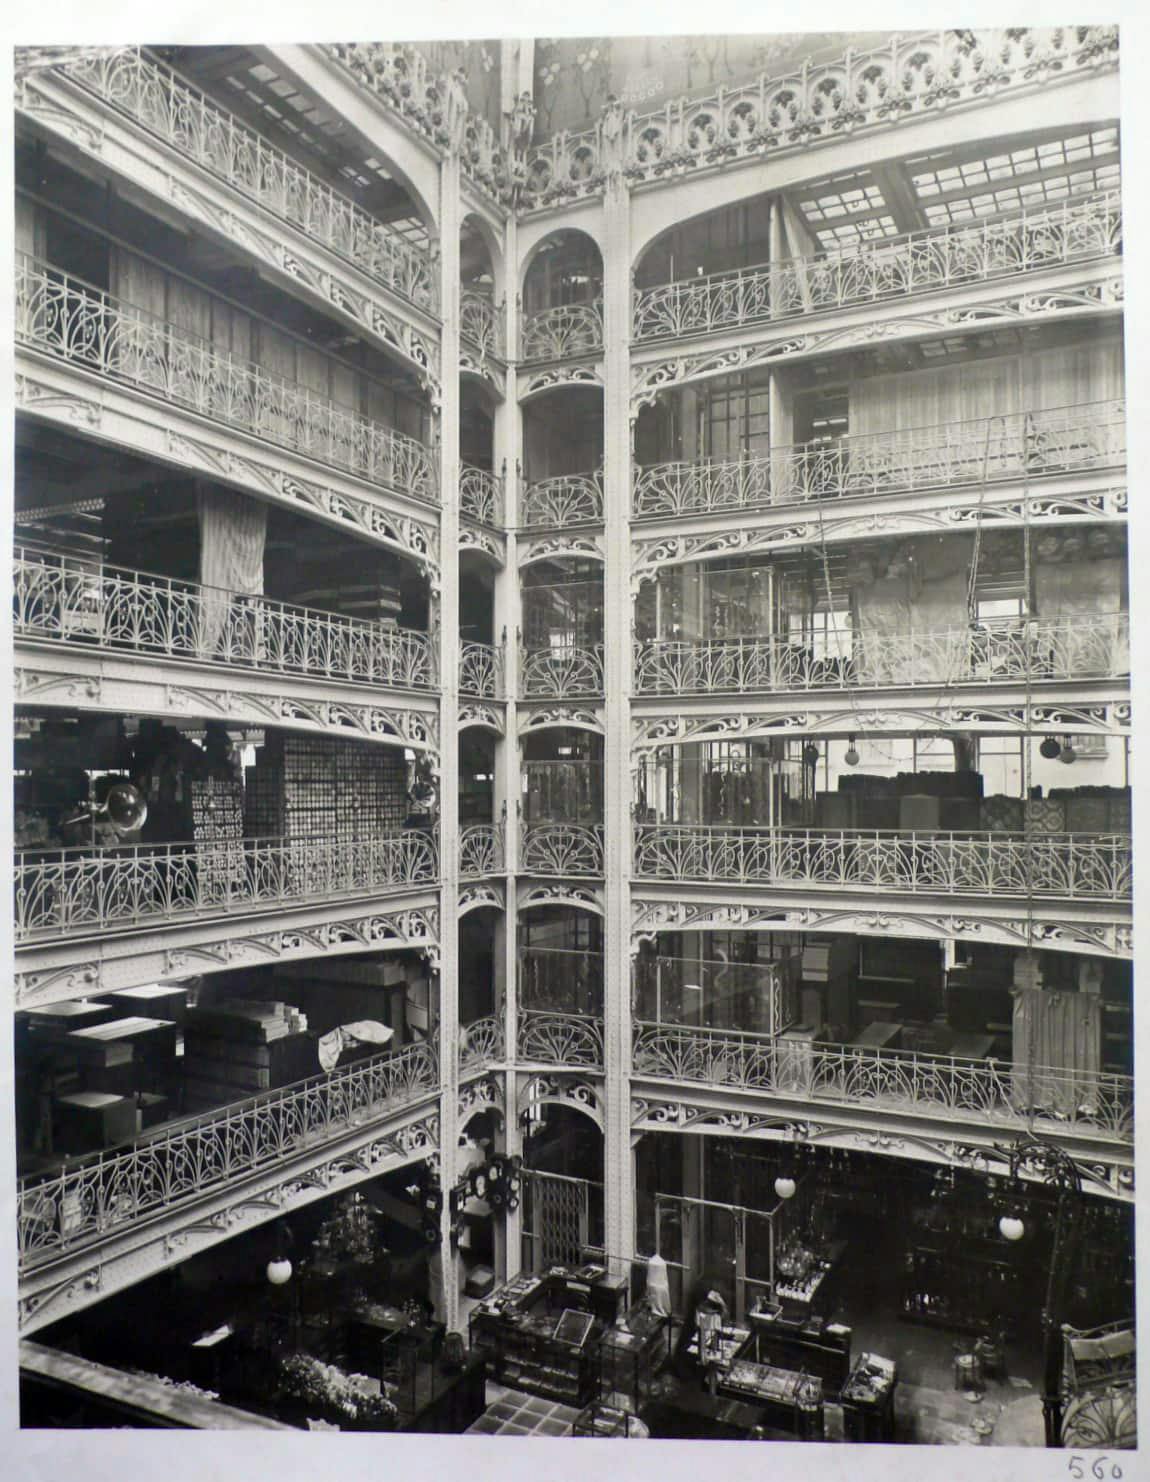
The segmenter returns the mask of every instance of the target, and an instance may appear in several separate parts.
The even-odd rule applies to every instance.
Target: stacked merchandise
[[[1073,789],[1055,788],[1049,789],[1049,799],[1065,804],[1066,831],[1100,834],[1129,832],[1131,827],[1131,789],[1096,785],[1084,785]]]
[[[206,778],[189,781],[189,793],[192,821],[192,837],[196,845],[198,889],[201,901],[228,899],[244,893],[245,869],[242,840],[244,835],[244,799],[242,783],[234,779]]]
[[[315,1037],[307,1032],[307,1018],[292,1005],[282,1002],[234,1000],[214,1006],[189,1009],[185,1026],[184,1079],[188,1112],[236,1101],[320,1072]]]
[[[248,768],[245,823],[248,834],[298,839],[313,838],[342,842],[396,832],[403,827],[408,811],[406,760],[399,750],[337,738],[272,734],[258,751],[255,765]]]

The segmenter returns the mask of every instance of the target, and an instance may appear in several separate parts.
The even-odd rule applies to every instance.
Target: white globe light
[[[288,1282],[292,1275],[293,1269],[291,1261],[285,1257],[278,1257],[269,1261],[266,1270],[267,1281],[276,1287]]]
[[[780,1199],[787,1200],[793,1197],[796,1191],[796,1184],[794,1179],[787,1176],[780,1176],[774,1180],[774,1189]]]
[[[852,741],[844,756],[844,761],[846,765],[853,767],[858,765],[860,758],[860,754]]]
[[[1004,1238],[1010,1241],[1017,1241],[1021,1239],[1025,1230],[1024,1222],[1016,1216],[1004,1215],[999,1219],[999,1229]]]

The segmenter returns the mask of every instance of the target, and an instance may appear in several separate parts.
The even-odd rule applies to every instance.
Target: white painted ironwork
[[[604,343],[603,306],[601,300],[590,303],[553,306],[524,317],[521,327],[521,361],[526,363],[559,360],[594,354],[601,351]]]
[[[602,877],[604,872],[604,832],[602,826],[551,822],[524,825],[521,843],[521,869],[526,874],[568,877]]]
[[[602,524],[604,517],[603,473],[600,469],[588,474],[563,475],[534,482],[523,488],[521,522],[524,528],[560,528],[588,524]]]
[[[504,651],[501,647],[471,641],[460,644],[459,694],[473,698],[488,699],[501,699],[504,694]]]
[[[664,517],[726,511],[764,505],[800,503],[856,496],[873,496],[992,481],[999,482],[1068,474],[1117,466],[1126,462],[1125,402],[1112,400],[878,433],[848,435],[828,444],[796,444],[776,447],[766,454],[730,461],[670,462],[635,469],[632,506],[636,517]]]
[[[461,1075],[499,1065],[505,1061],[506,1049],[503,1016],[497,1014],[484,1017],[460,1027],[460,1034],[458,1056],[459,1071]]]
[[[518,1016],[516,1056],[517,1062],[553,1065],[564,1067],[602,1067],[604,1052],[604,1020],[597,1016],[549,1011],[520,1009]]]
[[[886,45],[867,51],[848,50],[841,58],[773,78],[765,76],[702,98],[676,98],[649,112],[623,114],[609,124],[607,114],[597,127],[577,133],[564,131],[528,151],[523,195],[526,206],[545,207],[603,191],[609,169],[619,168],[630,183],[681,178],[684,173],[769,157],[770,153],[839,139],[857,129],[874,129],[954,106],[1031,89],[1050,79],[1068,78],[1088,68],[1117,66],[1118,30],[1117,26],[985,29],[971,35],[954,29],[897,35]]]
[[[635,825],[635,876],[645,879],[845,888],[912,894],[964,894],[1129,903],[1132,885],[1131,837],[1125,834],[1017,834],[1005,831],[949,832],[743,828],[661,823]]]
[[[637,341],[692,337],[864,303],[876,303],[1114,255],[1121,250],[1121,194],[1117,190],[1073,198],[1012,216],[917,231],[899,236],[860,243],[841,253],[794,257],[759,267],[680,280],[634,293],[633,337]]]
[[[504,332],[504,317],[501,305],[496,304],[490,294],[471,289],[463,289],[460,296],[460,334],[472,342],[480,351],[482,356],[492,356],[499,359],[505,359]]]
[[[16,854],[16,939],[38,939],[196,917],[218,917],[242,910],[360,895],[435,881],[439,867],[435,838],[419,830],[406,830],[356,840],[337,840],[323,837],[242,839],[220,843],[181,843],[29,851]]]
[[[22,1179],[17,1193],[20,1269],[27,1270],[94,1243],[244,1179],[357,1128],[366,1128],[410,1103],[434,1094],[439,1086],[436,1046],[425,1042],[356,1063],[170,1126],[127,1146],[49,1174]]]
[[[602,696],[604,689],[602,646],[583,646],[573,644],[521,651],[520,690],[522,698],[529,700],[564,700],[582,697]]]
[[[427,635],[279,602],[260,595],[247,595],[69,557],[17,549],[14,560],[14,630],[18,637],[208,662],[277,673],[290,673],[391,688],[430,689],[437,679],[435,650]]]
[[[745,693],[895,686],[904,687],[1040,682],[1129,677],[1130,667],[1128,614],[1084,614],[1073,621],[1023,620],[1016,624],[977,625],[934,632],[871,633],[863,629],[828,629],[817,650],[797,636],[792,640],[753,637],[716,640],[653,640],[635,645],[634,692],[638,695],[678,695],[709,693]]]
[[[210,342],[32,258],[20,254],[16,271],[16,331],[18,342],[91,371],[140,388],[174,404],[373,482],[435,504],[439,501],[436,459],[426,446],[248,362],[220,352]]]
[[[763,1091],[850,1106],[867,1105],[935,1117],[984,1120],[993,1126],[1020,1127],[1048,1124],[1051,1131],[1073,1130],[1133,1142],[1133,1080],[1127,1075],[1036,1067],[918,1052],[875,1050],[846,1045],[810,1043],[699,1027],[646,1022],[634,1026],[633,1074],[647,1077]]]
[[[500,475],[463,463],[460,468],[459,485],[460,513],[486,526],[496,529],[502,527],[504,520],[504,481]]]
[[[468,825],[461,829],[459,847],[459,875],[461,879],[475,879],[500,874],[505,868],[503,825],[498,823]]]
[[[437,306],[437,281],[430,252],[412,243],[387,223],[379,221],[272,145],[257,132],[135,46],[113,52],[84,56],[63,66],[62,73],[123,112],[185,156],[225,180],[241,194],[369,274],[373,279],[415,304],[434,312]]]

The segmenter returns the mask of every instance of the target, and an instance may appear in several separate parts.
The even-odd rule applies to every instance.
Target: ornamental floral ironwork
[[[460,333],[479,349],[483,357],[490,356],[501,360],[505,358],[504,316],[501,305],[497,305],[490,294],[472,289],[464,289],[460,296]]]
[[[521,1010],[518,1015],[516,1055],[517,1062],[544,1064],[568,1067],[588,1067],[601,1068],[604,1062],[604,1027],[602,1018],[589,1015],[533,1010]]]
[[[62,74],[123,112],[192,161],[224,179],[240,193],[370,275],[374,280],[420,307],[434,311],[437,306],[437,283],[430,251],[415,246],[391,226],[375,218],[273,146],[257,132],[135,46],[114,52],[85,56],[64,65]]]
[[[464,463],[460,468],[459,487],[460,513],[492,529],[501,528],[504,520],[504,480],[500,475]]]
[[[1035,619],[930,632],[873,633],[860,628],[829,629],[816,647],[801,640],[750,637],[707,641],[655,640],[636,645],[634,688],[637,695],[776,692],[892,686],[907,687],[971,684],[1024,683],[1127,677],[1130,671],[1129,620],[1125,613],[1085,614],[1072,622]]]
[[[520,663],[520,686],[522,698],[526,700],[566,700],[575,698],[601,696],[604,692],[603,646],[564,645],[522,651]]]
[[[633,337],[636,341],[691,337],[862,304],[881,302],[1111,256],[1121,251],[1121,194],[1116,190],[1064,201],[1010,217],[924,230],[863,243],[836,255],[800,256],[760,267],[681,280],[634,293]]]
[[[521,327],[521,361],[526,363],[567,359],[601,352],[604,342],[603,307],[601,300],[590,303],[561,305],[547,308],[524,317]]]
[[[526,825],[522,834],[521,867],[525,874],[574,877],[602,877],[604,873],[604,832],[602,826],[543,822]]]
[[[831,887],[928,895],[949,894],[1101,901],[1129,904],[1132,886],[1131,837],[1121,834],[1017,834],[1009,832],[920,832],[712,827],[682,824],[645,824],[635,826],[635,873],[637,878],[782,886]]]
[[[433,882],[437,878],[438,860],[434,837],[417,829],[359,839],[303,838],[255,838],[216,843],[204,842],[30,851],[16,854],[16,938],[35,939],[190,918],[223,916],[238,909],[268,908],[299,901],[315,902]]]
[[[671,517],[862,496],[875,496],[986,482],[1014,481],[1103,469],[1124,464],[1126,455],[1124,400],[1111,400],[877,433],[847,435],[830,444],[784,444],[763,455],[728,461],[671,462],[635,469],[632,510],[637,518]]]
[[[407,1105],[435,1094],[439,1085],[436,1047],[427,1043],[410,1046],[394,1054],[376,1056],[197,1117],[192,1125],[180,1124],[85,1163],[74,1162],[50,1175],[22,1180],[18,1190],[19,1256],[24,1271],[210,1194],[332,1140],[383,1119]]]
[[[636,1024],[632,1050],[633,1073],[638,1076],[722,1086],[850,1106],[867,1105],[933,1117],[967,1120],[973,1118],[998,1126],[1041,1127],[1045,1122],[1051,1131],[1074,1131],[1127,1143],[1133,1142],[1133,1080],[1129,1076],[915,1052],[873,1050],[847,1045],[802,1043],[744,1033],[647,1022]]]
[[[523,489],[521,522],[524,528],[561,528],[586,524],[602,524],[604,519],[604,500],[603,473],[601,469],[588,474],[563,475],[530,483]]]
[[[990,29],[973,33],[945,30],[897,36],[888,44],[868,51],[851,51],[831,62],[803,67],[782,77],[766,77],[701,98],[671,100],[651,112],[623,114],[609,107],[596,128],[576,133],[564,131],[529,151],[522,194],[524,206],[540,208],[603,190],[609,172],[619,170],[629,183],[681,177],[684,173],[762,159],[769,154],[839,139],[855,130],[880,127],[954,106],[1035,88],[1048,80],[1074,77],[1089,68],[1114,67],[1119,62],[1117,26]]]
[[[427,635],[274,601],[262,595],[241,595],[222,589],[46,553],[18,549],[14,561],[14,628],[18,637],[131,651],[138,654],[203,660],[214,664],[396,688],[429,689],[436,683],[435,651]]]
[[[435,504],[439,499],[436,462],[432,452],[419,442],[348,410],[300,385],[217,350],[210,342],[32,258],[21,256],[17,263],[16,335],[21,344],[157,395],[171,403],[378,484]]]
[[[502,1014],[483,1017],[459,1028],[458,1065],[460,1076],[501,1064],[506,1060],[506,1042]]]
[[[487,699],[501,699],[504,694],[504,652],[502,648],[487,644],[468,641],[461,644],[459,662],[459,693],[472,698]]]
[[[481,878],[502,873],[505,868],[503,825],[497,823],[470,824],[461,829],[459,847],[459,878],[464,879]]]

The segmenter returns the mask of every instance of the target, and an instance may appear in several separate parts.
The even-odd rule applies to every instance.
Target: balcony
[[[868,243],[841,255],[796,257],[758,268],[686,279],[635,293],[632,336],[636,342],[696,337],[863,304],[885,302],[1116,255],[1121,249],[1121,195],[1114,190],[1011,217],[916,232]]]
[[[1033,620],[1002,626],[977,626],[933,632],[875,633],[850,629],[820,631],[818,646],[777,638],[738,638],[709,641],[652,640],[635,647],[634,691],[636,695],[740,694],[899,687],[940,687],[1129,679],[1130,667],[1128,614],[1087,614],[1070,622]]]
[[[604,874],[604,831],[602,825],[555,822],[539,822],[524,824],[521,839],[520,868],[524,874],[559,877],[581,877],[602,878]]]
[[[603,961],[601,952],[535,946],[520,949],[519,1006],[516,1041],[516,1061],[576,1067],[602,1068],[604,1055],[603,992]]]
[[[459,487],[460,514],[492,529],[498,529],[503,525],[505,504],[503,479],[492,472],[465,464],[461,467]]]
[[[460,1075],[479,1073],[493,1066],[502,1065],[506,1058],[506,1047],[503,1020],[501,1013],[483,1017],[459,1028],[458,1066]]]
[[[854,497],[871,497],[967,485],[1080,474],[1122,466],[1126,456],[1124,401],[1115,400],[983,418],[899,431],[845,436],[830,444],[780,446],[763,455],[725,462],[671,462],[637,468],[633,487],[633,513],[639,519],[689,516]]]
[[[981,1122],[993,1127],[1065,1136],[1069,1132],[1132,1145],[1134,1130],[1132,1077],[1099,1072],[1080,1072],[915,1052],[872,1050],[834,1044],[798,1044],[765,1036],[646,1022],[635,1025],[632,1072],[637,1076],[765,1092],[806,1101],[873,1108],[931,1118]]]
[[[266,673],[286,674],[387,688],[431,690],[437,682],[436,654],[428,636],[275,601],[261,595],[248,596],[161,576],[19,549],[14,558],[14,629],[17,638],[155,658],[187,660]]]
[[[581,1067],[602,1069],[604,1061],[604,1026],[602,1017],[535,1010],[521,1010],[518,1017],[516,1055],[517,1063],[537,1063],[569,1068]]]
[[[173,405],[376,484],[432,504],[440,501],[435,456],[424,445],[252,364],[220,352],[210,342],[23,255],[17,261],[16,337],[20,345],[130,386]]]
[[[1129,906],[1132,887],[1132,848],[1129,834],[1014,834],[1009,832],[929,833],[891,831],[736,828],[664,823],[636,825],[634,875],[645,880],[869,891],[927,896],[944,895],[1053,899]]]
[[[459,663],[459,694],[471,698],[498,700],[504,698],[504,652],[502,648],[482,643],[468,641],[461,645]]]
[[[174,1125],[85,1163],[73,1164],[47,1176],[22,1180],[18,1189],[19,1260],[22,1273],[226,1188],[360,1127],[366,1128],[412,1102],[434,1095],[438,1088],[438,1064],[434,1045],[417,1043],[392,1055],[376,1056]]]
[[[504,829],[502,824],[469,824],[460,831],[459,858],[459,878],[464,879],[478,879],[500,874],[505,870]]]
[[[490,295],[466,289],[461,292],[460,303],[460,334],[479,350],[482,358],[491,357],[501,360],[505,359],[505,340],[503,306],[496,305]]]
[[[521,328],[521,363],[535,363],[557,361],[601,354],[604,342],[603,303],[597,300],[590,303],[579,303],[549,307],[524,318]]]
[[[602,697],[604,692],[603,647],[567,644],[538,649],[529,649],[522,652],[520,663],[520,697],[525,700],[561,700]]]
[[[563,475],[534,482],[524,488],[522,498],[521,523],[524,529],[559,529],[590,524],[602,524],[604,519],[604,494],[602,469],[589,474]]]
[[[28,943],[195,919],[248,914],[297,903],[378,894],[437,880],[438,854],[434,837],[414,829],[360,840],[338,841],[327,838],[252,838],[220,844],[187,842],[105,848],[73,848],[23,852],[16,855],[16,940]]]
[[[240,194],[363,271],[381,285],[423,309],[434,312],[439,301],[431,254],[414,247],[397,231],[372,216],[268,143],[261,135],[134,46],[109,55],[84,56],[65,65],[62,74],[122,112],[189,160],[223,179]]]

